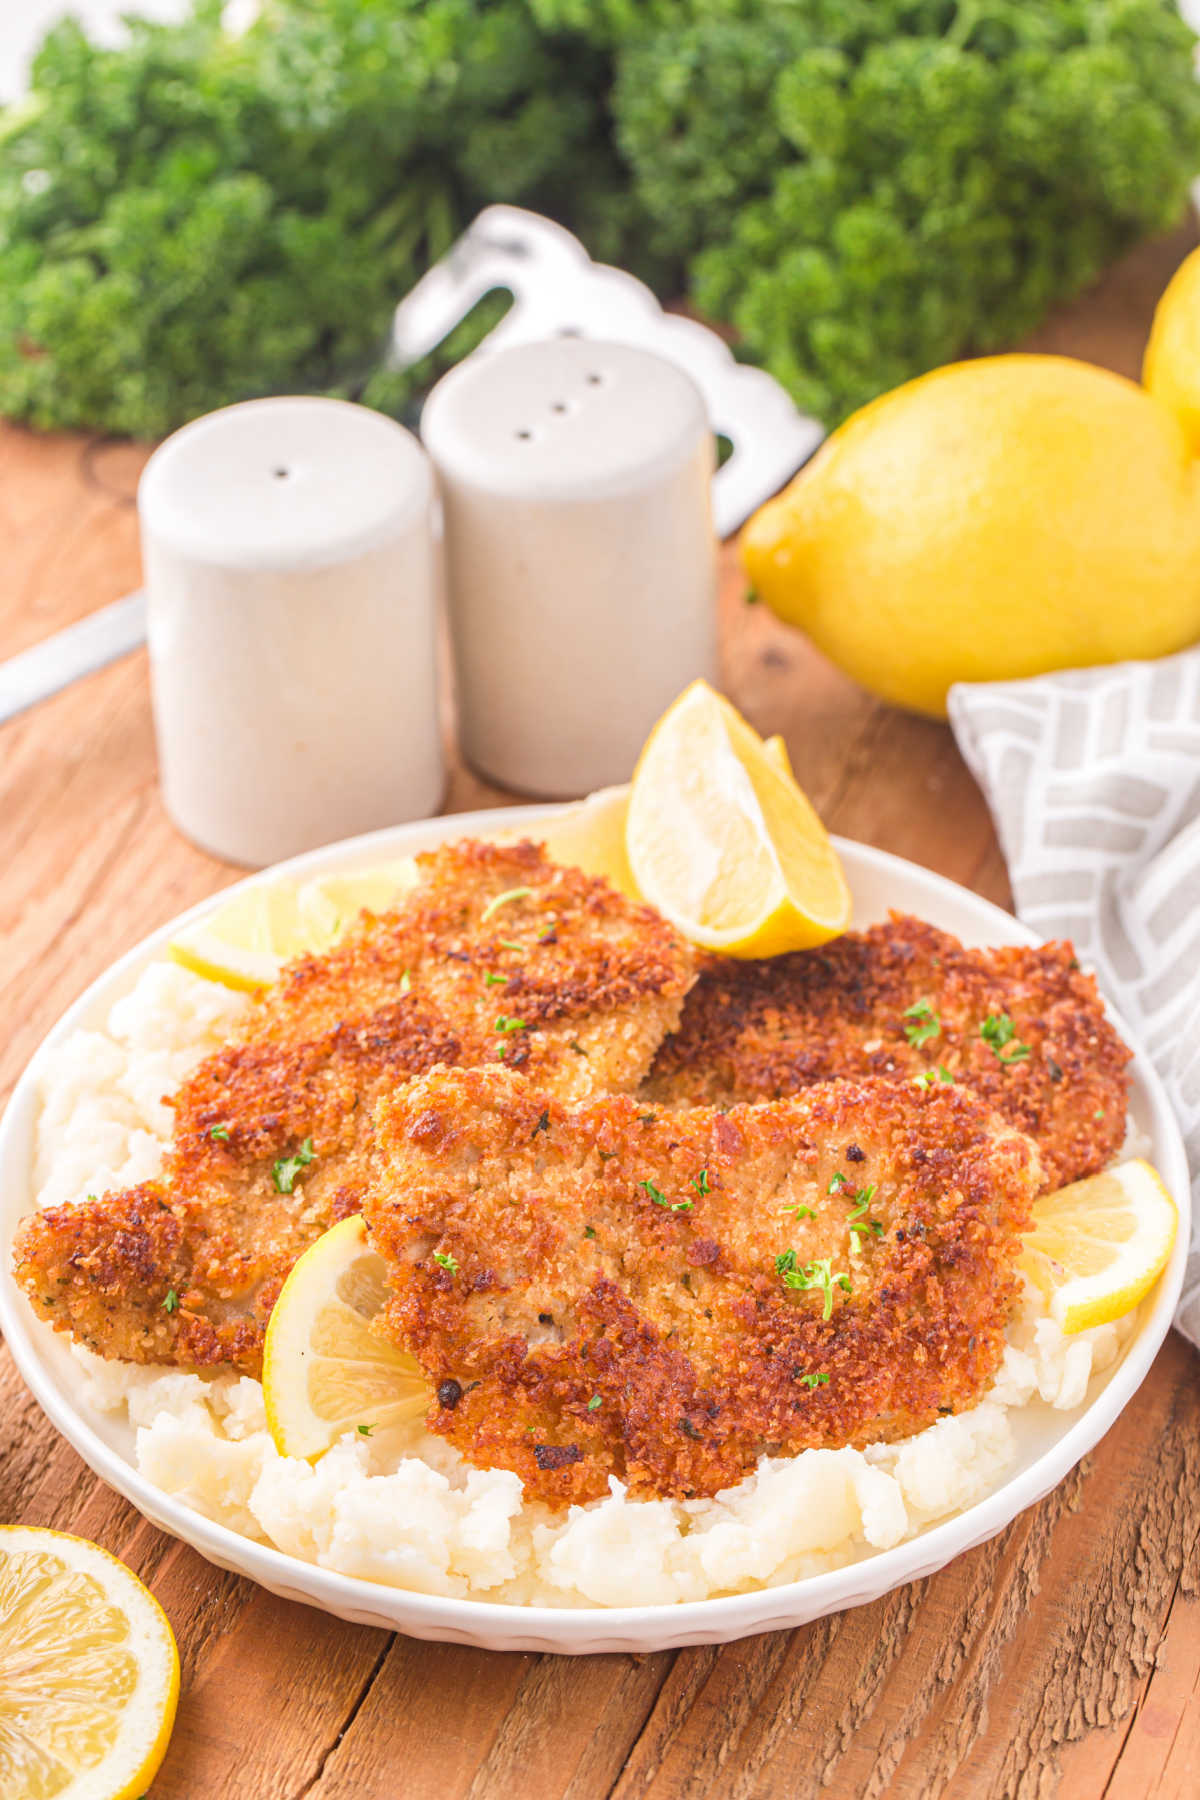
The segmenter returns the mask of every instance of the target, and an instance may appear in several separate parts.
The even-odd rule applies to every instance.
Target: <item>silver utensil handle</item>
[[[648,287],[626,272],[592,262],[582,244],[558,224],[520,208],[498,204],[484,209],[450,250],[417,283],[396,309],[387,361],[391,367],[405,368],[432,350],[485,294],[498,288],[512,293],[514,303],[473,354],[560,335],[605,339],[653,351],[684,368],[697,384],[707,405],[712,431],[729,439],[733,452],[713,478],[713,518],[718,537],[727,537],[790,479],[825,437],[823,425],[800,412],[780,383],[764,371],[738,362],[720,336],[697,321],[665,313]]]
[[[146,639],[146,599],[140,589],[100,609],[28,649],[0,663],[0,723],[15,716],[81,678],[141,646]]]

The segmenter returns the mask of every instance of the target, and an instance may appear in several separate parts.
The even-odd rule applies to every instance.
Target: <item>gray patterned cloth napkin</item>
[[[1002,683],[959,684],[950,691],[950,719],[959,747],[989,802],[1009,871],[1018,916],[1043,937],[1071,937],[1103,988],[1140,1036],[1165,1086],[1183,1131],[1192,1175],[1194,1213],[1200,1210],[1200,651],[1199,647],[1159,661],[1121,664]],[[1194,1224],[1186,1280],[1175,1324],[1191,1341],[1200,1345],[1200,1232]]]

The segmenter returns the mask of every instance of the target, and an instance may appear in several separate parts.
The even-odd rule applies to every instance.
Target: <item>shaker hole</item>
[[[586,379],[588,384],[593,385],[603,385],[605,378],[600,372],[591,371],[587,374]]]
[[[557,414],[566,414],[569,410],[568,405],[564,401],[559,401],[551,404],[551,411]]]
[[[533,435],[532,431],[525,429],[520,429],[513,434],[517,439],[527,441],[532,439]]]
[[[279,480],[288,479],[290,472],[288,467],[278,466],[273,469],[273,475],[275,479]]]

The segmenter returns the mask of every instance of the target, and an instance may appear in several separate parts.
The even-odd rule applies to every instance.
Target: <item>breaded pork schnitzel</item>
[[[539,847],[464,841],[418,858],[421,884],[386,915],[363,914],[331,952],[298,960],[251,1007],[234,1041],[200,1064],[175,1097],[175,1136],[161,1178],[125,1191],[49,1209],[24,1221],[16,1246],[16,1274],[40,1315],[107,1357],[196,1368],[225,1363],[257,1373],[265,1325],[282,1282],[300,1253],[331,1223],[358,1210],[370,1153],[372,1102],[435,1064],[503,1063],[527,1073],[542,1092],[567,1099],[637,1087],[664,1033],[675,1024],[694,970],[691,950],[655,912],[622,898],[603,881],[547,862]]]
[[[839,1075],[967,1083],[1008,1121],[1038,1141],[1048,1187],[1064,1184],[1100,1169],[1119,1150],[1125,1131],[1129,1052],[1106,1019],[1093,977],[1082,972],[1069,943],[975,950],[916,918],[893,914],[890,922],[844,935],[821,948],[758,962],[708,957],[685,1005],[681,1025],[659,1050],[645,1093],[659,1103],[727,1102],[773,1099]]]
[[[430,1424],[476,1465],[516,1470],[530,1495],[558,1505],[603,1495],[613,1474],[639,1495],[707,1496],[748,1474],[760,1455],[904,1436],[977,1400],[998,1365],[1015,1286],[1013,1263],[1041,1175],[1036,1147],[964,1088],[853,1080],[816,1085],[780,1103],[674,1111],[618,1096],[567,1106],[537,1094],[501,1068],[437,1069],[377,1104],[374,1160],[364,1207],[371,1239],[391,1264],[392,1297],[377,1326],[414,1353],[438,1390]]]

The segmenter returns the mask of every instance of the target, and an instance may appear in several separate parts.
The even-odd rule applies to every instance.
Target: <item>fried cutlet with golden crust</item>
[[[565,1100],[638,1086],[665,1031],[675,1024],[694,969],[690,949],[656,913],[623,898],[602,881],[548,862],[539,847],[465,841],[419,857],[420,885],[385,915],[364,914],[329,953],[297,960],[253,1003],[234,1040],[200,1065],[175,1095],[175,1135],[161,1178],[126,1191],[48,1209],[24,1222],[15,1249],[16,1274],[39,1314],[105,1356],[199,1368],[226,1363],[255,1374],[270,1309],[295,1258],[331,1223],[358,1210],[370,1154],[372,1101],[436,1064],[505,1063]]]
[[[708,1496],[745,1476],[760,1456],[901,1437],[978,1400],[999,1362],[1015,1287],[1014,1260],[1041,1175],[1036,1147],[964,1088],[854,1079],[821,1084],[779,1103],[672,1110],[627,1097],[598,1098],[569,1108],[499,1069],[437,1069],[377,1104],[375,1154],[364,1209],[371,1241],[390,1262],[391,1297],[376,1326],[415,1354],[438,1391],[428,1422],[477,1466],[514,1469],[530,1495],[556,1506],[597,1498],[616,1475],[638,1496]]]
[[[1130,1053],[1106,1018],[1093,977],[1082,972],[1069,942],[978,950],[917,919],[894,913],[888,923],[845,935],[822,947],[764,961],[707,958],[686,1002],[680,1027],[662,1044],[644,1092],[659,1103],[731,1102],[779,1098],[833,1077],[927,1078],[968,1084],[1012,1124],[1037,1139],[1049,1187],[1064,1184],[1101,1169],[1119,1149],[1125,1133]]]

